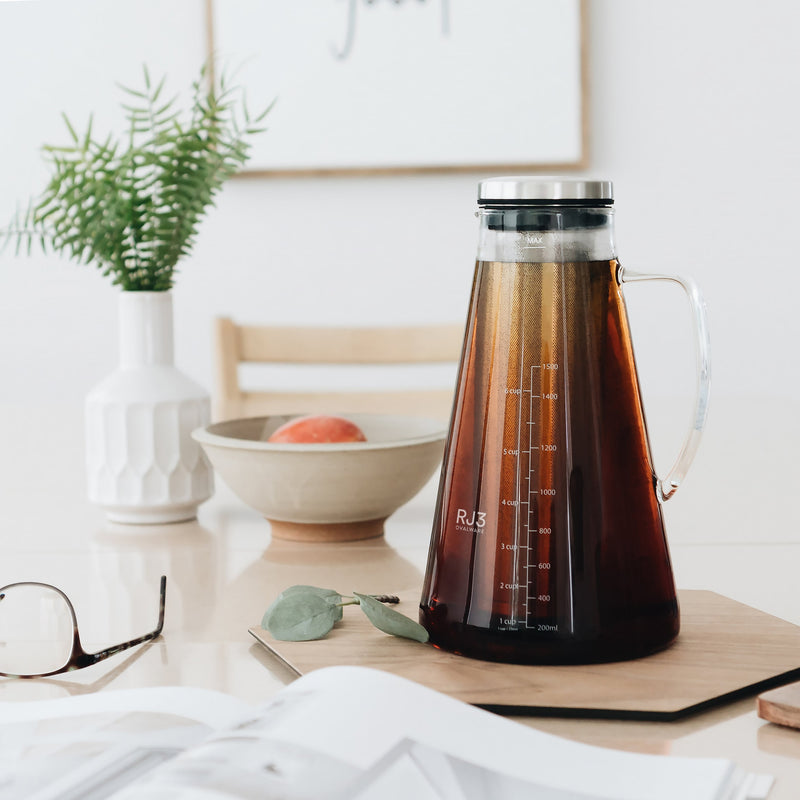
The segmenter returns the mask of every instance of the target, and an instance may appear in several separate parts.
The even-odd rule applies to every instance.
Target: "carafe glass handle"
[[[621,268],[618,276],[621,283],[651,280],[669,281],[679,284],[685,291],[689,300],[695,325],[695,334],[694,338],[698,369],[697,373],[696,392],[692,423],[683,443],[681,450],[673,466],[665,478],[658,477],[656,489],[659,500],[663,502],[671,498],[677,490],[686,474],[695,455],[706,422],[710,383],[710,342],[705,305],[697,285],[690,279],[676,276],[638,273]]]

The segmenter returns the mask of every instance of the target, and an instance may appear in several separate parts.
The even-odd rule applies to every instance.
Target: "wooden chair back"
[[[375,390],[247,390],[240,383],[240,365],[251,363],[281,365],[410,365],[458,363],[465,329],[462,324],[360,328],[241,325],[226,317],[215,319],[214,328],[216,363],[214,415],[216,420],[284,413],[343,413],[370,412],[410,414],[448,420],[455,387]]]

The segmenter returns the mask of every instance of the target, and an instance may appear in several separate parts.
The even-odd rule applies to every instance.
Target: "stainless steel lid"
[[[611,181],[539,176],[507,176],[487,179],[479,182],[478,201],[480,205],[502,205],[548,203],[595,203],[608,204],[613,203],[613,186]]]

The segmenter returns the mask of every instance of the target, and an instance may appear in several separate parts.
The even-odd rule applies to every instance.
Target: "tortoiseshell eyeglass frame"
[[[35,582],[23,582],[13,583],[0,588],[0,603],[5,596],[6,590],[20,586],[38,586],[54,591],[63,598],[71,614],[73,626],[73,636],[71,653],[67,662],[58,669],[41,673],[28,673],[24,674],[8,673],[0,671],[0,676],[18,678],[48,677],[84,668],[95,664],[130,648],[156,638],[161,634],[164,625],[166,590],[166,576],[161,576],[160,587],[159,618],[156,628],[152,631],[134,639],[105,649],[96,653],[88,653],[83,649],[80,639],[76,613],[72,603],[63,591],[50,584]]]

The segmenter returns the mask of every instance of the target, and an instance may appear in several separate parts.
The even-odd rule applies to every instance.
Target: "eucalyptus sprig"
[[[372,624],[383,632],[396,636],[412,639],[423,643],[428,641],[428,634],[423,626],[384,604],[400,602],[394,595],[368,595],[355,592],[351,595],[343,595],[334,590],[304,585],[295,585],[283,591],[269,607],[263,616],[261,627],[269,631],[274,638],[285,641],[307,641],[323,638],[343,616],[343,606],[358,604]]]
[[[223,76],[216,87],[207,80],[204,68],[192,87],[192,102],[182,114],[175,98],[163,100],[164,78],[154,85],[145,66],[143,90],[121,87],[128,99],[123,105],[129,125],[124,137],[95,138],[91,117],[84,133],[79,134],[67,116],[63,115],[71,141],[65,146],[45,145],[43,152],[51,177],[43,193],[17,214],[6,234],[7,240],[16,240],[16,253],[38,242],[43,250],[55,252],[82,263],[95,263],[112,282],[129,291],[166,291],[172,287],[177,263],[192,250],[200,222],[224,182],[242,167],[248,157],[251,137],[264,129],[257,127],[270,108],[251,120],[241,90],[227,85]]]

